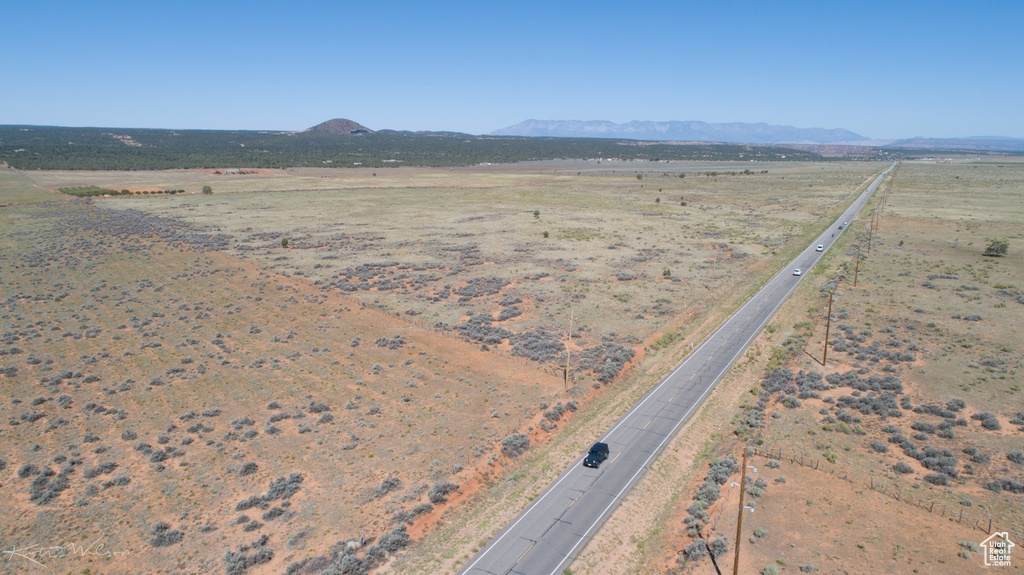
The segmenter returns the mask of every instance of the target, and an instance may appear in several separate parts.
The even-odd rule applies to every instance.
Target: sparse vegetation
[[[501,449],[502,453],[509,457],[515,457],[529,449],[530,443],[530,439],[527,434],[519,433],[506,435],[502,440],[502,445]]]
[[[160,522],[153,526],[151,530],[151,535],[153,536],[150,540],[150,544],[155,547],[166,547],[180,543],[183,537],[183,532],[178,530],[172,530],[170,524],[164,522]]]
[[[432,504],[441,504],[446,502],[451,493],[459,491],[459,485],[449,481],[441,481],[433,485],[428,492],[428,498]]]
[[[980,421],[982,426],[986,429],[996,431],[1001,429],[1001,425],[997,417],[993,414],[989,412],[982,412],[980,413],[976,413],[971,416],[972,419]]]
[[[269,539],[267,535],[263,535],[258,539],[251,543],[243,545],[236,551],[227,551],[223,559],[227,575],[242,575],[251,567],[268,563],[274,558],[274,552],[267,545]]]
[[[1002,238],[990,239],[983,255],[993,257],[1000,257],[1005,256],[1008,252],[1009,244],[1008,240]]]
[[[385,496],[389,493],[397,490],[401,488],[402,484],[401,480],[394,476],[387,476],[382,482],[382,483],[374,488],[374,496],[377,498],[381,498]]]
[[[693,500],[688,510],[689,514],[684,520],[684,524],[689,527],[688,534],[695,537],[708,520],[707,508],[720,498],[721,487],[737,469],[737,458],[729,456],[716,460],[709,465],[709,470],[702,485],[693,496]]]

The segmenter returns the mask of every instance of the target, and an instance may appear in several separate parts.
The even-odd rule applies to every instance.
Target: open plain
[[[5,549],[100,541],[117,556],[5,557],[5,568],[34,558],[64,571],[121,572],[285,571],[316,573],[345,562],[350,573],[379,564],[400,572],[451,572],[565,466],[613,418],[843,208],[884,165],[869,163],[734,163],[577,161],[435,169],[292,169],[233,174],[199,170],[151,172],[1,172],[3,391],[0,485],[9,502],[1,513]],[[1013,164],[904,164],[893,179],[872,251],[860,264],[858,288],[848,288],[854,233],[834,248],[730,377],[573,565],[573,572],[628,573],[698,568],[677,551],[690,543],[682,520],[709,458],[736,450],[735,432],[768,450],[837,455],[833,465],[855,490],[874,478],[898,489],[891,465],[905,458],[923,478],[924,470],[868,418],[841,431],[817,412],[837,405],[819,396],[790,409],[770,401],[763,428],[735,429],[768,366],[840,375],[855,369],[899,377],[914,403],[897,425],[908,438],[918,418],[940,430],[941,416],[916,416],[913,407],[965,399],[955,440],[992,456],[942,487],[919,481],[915,499],[962,500],[1020,533],[1020,494],[983,488],[985,483],[1019,476],[1007,455],[1018,443],[1020,335],[1020,252],[982,259],[986,236],[1019,237],[1021,168]],[[829,339],[884,349],[893,340],[916,359],[895,363],[833,351],[826,369],[790,348],[814,345],[824,283],[843,275],[836,290],[841,313]],[[73,199],[54,190],[74,185],[145,191],[184,189],[186,194]],[[774,535],[743,546],[741,561],[766,562],[783,552],[785,527],[766,524]],[[769,521],[771,497],[793,498],[769,485],[757,519]],[[992,412],[1002,425],[992,433],[970,414]],[[881,562],[885,549],[843,541]],[[835,567],[856,570],[857,563],[836,551]],[[808,489],[832,490],[833,474],[814,483]],[[722,504],[720,531],[736,515]],[[871,453],[872,440],[888,443],[889,451]]]

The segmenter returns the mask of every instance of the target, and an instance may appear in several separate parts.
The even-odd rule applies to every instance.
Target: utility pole
[[[717,250],[718,252],[717,245],[714,249],[714,254],[715,254],[712,273],[711,281],[712,285],[716,285],[715,277],[718,257]]]
[[[860,256],[860,246],[858,243],[858,248],[856,257],[855,268],[855,277],[853,286],[856,287],[857,285],[857,280],[859,268]]]
[[[742,521],[744,506],[745,478],[747,465],[747,452],[748,448],[744,444],[743,450],[740,489],[739,512],[737,522],[736,542],[734,556],[733,575],[738,575],[740,545],[742,530]]]
[[[872,217],[872,224],[868,226],[870,227],[869,228],[868,249],[867,251],[870,255],[872,241],[873,237],[873,214]]]
[[[570,306],[570,319],[568,336],[568,340],[566,346],[566,366],[564,372],[564,387],[566,391],[568,389],[569,371],[570,369],[571,341],[573,325],[573,305],[571,301]]]
[[[824,346],[824,350],[822,364],[823,368],[825,366],[827,358],[828,341],[830,325],[831,315],[831,310],[834,290],[830,288],[830,296],[828,310],[826,330]]]
[[[891,192],[892,187],[899,170],[901,164],[900,160],[895,168],[889,180],[885,191],[882,195],[881,200],[881,207],[883,208],[887,205],[887,201],[889,196]],[[880,222],[875,224],[875,231],[877,232]]]

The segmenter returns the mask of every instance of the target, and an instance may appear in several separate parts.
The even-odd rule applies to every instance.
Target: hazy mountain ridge
[[[490,135],[506,135],[540,137],[579,137],[646,140],[651,141],[685,141],[751,143],[767,144],[778,143],[812,143],[819,144],[860,143],[869,139],[846,129],[806,128],[772,125],[765,123],[710,123],[698,121],[636,121],[620,124],[607,121],[547,120],[530,119],[515,125],[494,131]]]

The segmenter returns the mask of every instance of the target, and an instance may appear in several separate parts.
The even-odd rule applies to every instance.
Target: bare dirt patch
[[[767,467],[767,458],[756,456],[747,460],[759,470],[752,477],[766,481],[768,485],[762,496],[754,500],[755,512],[746,511],[740,561],[743,570],[756,573],[773,564],[781,572],[842,573],[937,573],[961,574],[980,570],[981,556],[959,543],[964,541],[975,545],[989,535],[958,518],[963,506],[929,509],[930,505],[920,504],[908,493],[900,500],[825,470],[806,466],[784,459],[778,468]],[[739,492],[735,488],[724,497],[726,511],[715,531],[734,539]],[[732,568],[733,556],[731,551],[719,561],[724,571]],[[970,524],[979,519],[966,509]],[[968,557],[959,555],[968,550]]]

